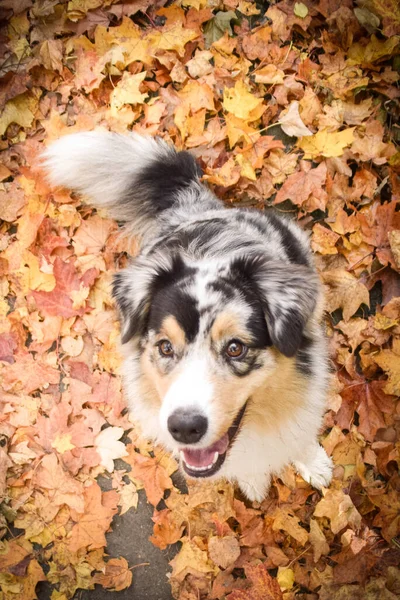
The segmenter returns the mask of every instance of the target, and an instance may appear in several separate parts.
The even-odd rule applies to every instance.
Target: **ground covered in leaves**
[[[78,589],[92,589],[97,583],[112,591],[130,586],[134,571],[123,556],[107,556],[106,536],[115,514],[135,510],[138,489],[143,487],[154,510],[153,543],[161,549],[180,540],[180,551],[171,563],[172,594],[178,599],[284,600],[393,600],[400,596],[400,459],[400,281],[400,232],[399,73],[400,9],[397,0],[311,0],[256,3],[243,0],[128,1],[98,0],[1,0],[0,128],[2,157],[0,168],[0,351],[1,371],[0,456],[0,600],[32,600],[38,583],[47,580],[53,587],[52,600],[70,600]],[[336,464],[332,486],[320,495],[289,469],[274,481],[270,494],[261,505],[250,506],[229,484],[190,486],[187,495],[179,492],[170,479],[178,464],[162,451],[143,443],[126,413],[119,376],[118,327],[109,289],[111,274],[126,264],[128,252],[135,253],[135,241],[118,237],[116,224],[62,190],[49,190],[36,161],[44,146],[63,134],[100,127],[159,135],[198,156],[208,182],[227,203],[291,213],[308,232],[327,293],[326,324],[335,368],[321,442]],[[102,491],[96,479],[101,474],[110,479],[110,491]]]

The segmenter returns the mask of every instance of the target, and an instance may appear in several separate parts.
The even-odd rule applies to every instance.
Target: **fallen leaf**
[[[247,590],[234,590],[227,596],[227,600],[283,600],[283,596],[277,580],[270,576],[268,572],[262,564],[255,566],[246,565],[245,570],[247,579],[251,581],[251,587]]]
[[[226,111],[241,119],[254,120],[260,117],[266,108],[262,106],[263,102],[263,98],[258,98],[251,93],[247,85],[241,80],[236,82],[234,88],[225,88],[224,93],[223,106]]]
[[[83,484],[72,477],[65,471],[59,462],[55,454],[49,454],[44,457],[34,475],[33,481],[37,487],[48,491],[48,496],[51,502],[55,506],[61,506],[66,503],[70,508],[79,512],[83,512],[84,508],[84,491]]]
[[[322,555],[327,555],[330,551],[330,547],[323,532],[322,531],[318,523],[315,519],[310,519],[310,527],[309,540],[311,544],[313,549],[313,553],[314,563],[318,562]]]
[[[131,473],[133,477],[139,479],[143,484],[145,488],[148,501],[155,506],[157,505],[162,498],[166,489],[171,489],[173,486],[172,482],[165,469],[161,466],[156,458],[149,457],[145,457],[135,452],[132,446],[128,445],[126,448],[128,455],[124,461],[131,465],[132,469]]]
[[[132,572],[129,568],[128,563],[124,557],[114,558],[108,560],[106,564],[104,573],[97,573],[94,575],[93,582],[102,585],[103,587],[112,591],[120,591],[129,587],[132,582]]]
[[[125,444],[118,440],[123,436],[124,432],[123,427],[108,427],[98,434],[95,439],[95,447],[101,458],[101,465],[111,474],[114,470],[114,460],[128,456]]]
[[[336,269],[322,273],[323,282],[327,285],[326,302],[326,308],[330,313],[341,307],[343,311],[343,317],[345,321],[349,320],[362,304],[369,306],[369,294],[367,289],[364,284],[359,281],[354,275],[342,269]]]
[[[88,547],[92,550],[106,546],[106,541],[105,534],[109,527],[113,516],[117,512],[118,494],[114,491],[102,492],[98,484],[94,482],[88,487],[84,489],[84,505],[81,510],[75,509],[71,511],[71,517],[75,523],[73,526],[68,539],[68,545],[71,551],[75,552],[84,547]]]
[[[304,158],[307,159],[315,158],[321,156],[328,157],[338,157],[342,155],[345,148],[353,143],[354,139],[354,128],[350,128],[339,132],[330,132],[326,130],[322,130],[311,136],[305,139],[303,138],[297,142],[297,146],[304,151]]]
[[[361,524],[361,516],[354,505],[350,497],[341,490],[329,489],[331,490],[323,490],[323,497],[316,506],[314,512],[314,517],[326,517],[330,519],[331,528],[333,533],[338,533],[345,527],[349,526],[358,531]]]
[[[238,540],[234,537],[230,536],[226,536],[221,538],[217,537],[211,537],[208,543],[208,552],[211,559],[215,564],[224,569],[226,569],[234,563],[240,555],[240,546]]]
[[[304,124],[300,116],[299,111],[299,105],[298,101],[292,101],[288,108],[283,111],[282,112],[279,117],[279,122],[283,131],[288,135],[296,137],[311,136],[313,135],[313,132],[308,129]]]
[[[200,549],[194,540],[183,539],[181,549],[179,553],[170,563],[173,569],[172,573],[172,577],[178,581],[183,581],[187,574],[199,574],[203,573],[208,574],[217,573],[218,568],[213,566],[207,555],[207,552]]]
[[[206,42],[206,47],[209,48],[213,43],[221,38],[225,34],[226,30],[230,36],[233,32],[231,26],[231,21],[236,19],[236,13],[230,10],[231,11],[218,11],[212,19],[205,25],[204,30],[204,35]]]

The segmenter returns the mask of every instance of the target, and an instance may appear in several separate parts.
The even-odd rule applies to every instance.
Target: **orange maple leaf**
[[[246,590],[234,590],[227,596],[227,600],[283,600],[283,596],[278,583],[274,578],[270,576],[268,572],[262,564],[255,566],[248,565],[245,569],[246,577],[251,581],[252,585],[250,589]]]
[[[84,509],[79,512],[75,510],[71,511],[71,516],[75,523],[71,531],[69,542],[69,548],[73,553],[84,547],[89,547],[90,550],[106,546],[106,541],[105,534],[109,527],[113,516],[117,511],[119,496],[114,490],[102,493],[98,483],[94,483],[84,490]]]
[[[134,451],[133,445],[128,445],[127,449],[129,453],[128,457],[124,458],[124,461],[131,465],[132,469],[131,473],[134,478],[138,478],[143,483],[146,493],[148,501],[155,506],[163,498],[164,490],[173,488],[173,484],[165,469],[161,466],[156,458],[149,457],[145,457]]]

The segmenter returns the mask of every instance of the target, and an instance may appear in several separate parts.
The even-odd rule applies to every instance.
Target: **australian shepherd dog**
[[[271,212],[226,207],[201,181],[201,172],[192,154],[176,150],[161,139],[104,132],[86,132],[65,136],[50,146],[43,159],[52,185],[63,186],[84,195],[93,206],[107,210],[110,216],[126,224],[130,231],[141,236],[141,251],[124,270],[114,276],[113,295],[119,310],[124,358],[123,375],[125,391],[134,420],[139,423],[144,436],[160,444],[179,458],[181,467],[188,478],[225,478],[236,483],[251,501],[261,501],[268,492],[271,475],[278,473],[291,462],[299,474],[316,488],[330,485],[332,462],[318,442],[318,433],[322,422],[328,381],[327,351],[321,322],[323,310],[322,291],[306,235],[296,224]]]

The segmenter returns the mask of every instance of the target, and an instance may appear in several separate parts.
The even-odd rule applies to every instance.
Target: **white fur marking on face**
[[[184,365],[181,373],[169,388],[162,402],[162,406],[160,412],[160,423],[164,431],[168,431],[167,421],[169,417],[178,409],[189,408],[207,417],[210,425],[212,424],[211,407],[214,394],[214,387],[209,378],[209,368],[206,360],[199,358],[193,358]],[[209,439],[209,434],[204,435],[204,439]]]

